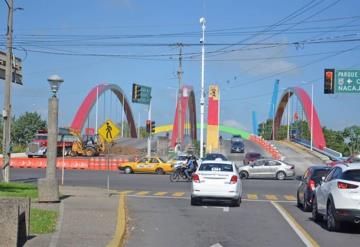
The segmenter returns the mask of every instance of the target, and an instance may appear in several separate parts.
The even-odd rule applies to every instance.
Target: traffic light
[[[151,122],[152,124],[151,120],[146,120],[146,131],[147,133],[151,133]]]
[[[137,102],[137,99],[138,101],[141,97],[141,86],[137,84],[133,84],[132,97],[132,102]]]
[[[155,131],[155,127],[156,127],[155,125],[155,121],[152,121],[151,124],[151,133],[154,133]]]
[[[335,73],[335,69],[325,69],[324,72],[324,94],[334,94],[334,89]]]

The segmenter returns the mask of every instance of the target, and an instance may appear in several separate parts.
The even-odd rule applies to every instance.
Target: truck
[[[47,149],[48,138],[48,134],[47,130],[38,130],[33,140],[27,145],[26,154],[29,158],[38,157],[46,157]],[[58,155],[62,155],[64,149],[64,155],[70,155],[72,149],[73,143],[78,139],[71,134],[70,134],[69,130],[65,128],[59,128],[57,142],[57,151]]]

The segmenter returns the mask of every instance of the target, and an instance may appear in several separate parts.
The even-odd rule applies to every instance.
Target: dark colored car
[[[245,155],[245,157],[243,161],[244,165],[246,165],[256,160],[263,158],[261,154],[260,153],[252,152],[247,152]]]
[[[244,143],[241,141],[237,141],[235,142],[231,142],[231,153],[244,153]]]
[[[312,207],[312,201],[314,194],[314,193],[316,186],[320,184],[323,178],[325,178],[331,169],[331,167],[322,165],[318,165],[320,166],[312,166],[308,168],[305,172],[303,176],[299,176],[295,178],[300,181],[300,183],[297,190],[297,203],[298,207],[300,207],[306,212],[311,211]]]
[[[211,160],[222,159],[220,160],[226,161],[228,160],[223,154],[219,153],[209,153],[202,159],[205,160]]]

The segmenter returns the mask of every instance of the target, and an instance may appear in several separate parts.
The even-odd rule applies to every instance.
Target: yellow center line
[[[125,191],[121,191],[119,192],[125,194],[129,194],[135,191],[131,190],[126,190]]]
[[[257,200],[258,198],[259,197],[255,194],[247,194],[247,198],[253,200]]]
[[[284,198],[287,200],[291,201],[295,201],[296,199],[296,197],[292,195],[284,195]]]
[[[269,200],[274,201],[278,200],[278,197],[275,195],[265,195],[265,198]]]
[[[158,192],[153,194],[155,196],[163,196],[167,194],[169,192]]]
[[[284,218],[293,229],[300,238],[304,243],[307,246],[316,247],[320,247],[320,246],[308,232],[298,223],[295,219],[283,206],[276,202],[274,202],[272,201],[271,203],[278,211]]]
[[[184,192],[176,192],[172,194],[172,196],[179,197],[184,195],[186,193]]]
[[[138,195],[147,195],[151,192],[147,191],[141,191],[134,194]]]

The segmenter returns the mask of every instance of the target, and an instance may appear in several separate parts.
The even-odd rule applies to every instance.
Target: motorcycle
[[[192,172],[189,172],[189,178],[186,176],[185,171],[188,168],[185,166],[178,166],[172,174],[170,174],[170,181],[173,182],[181,180],[179,179],[186,181],[191,181],[191,178]]]

